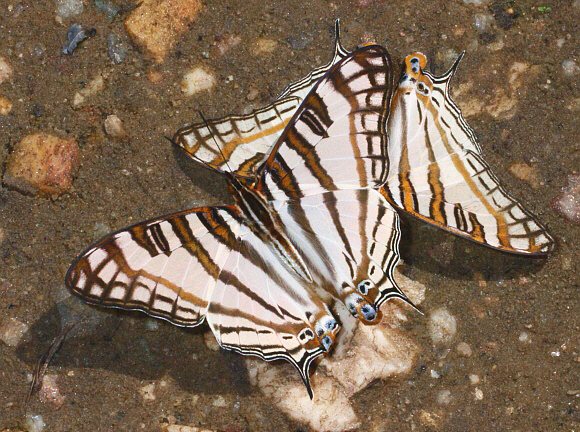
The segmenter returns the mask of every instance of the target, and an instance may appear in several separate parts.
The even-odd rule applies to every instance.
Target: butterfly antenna
[[[228,163],[228,160],[222,150],[215,136],[212,131],[208,122],[201,111],[200,109],[198,112],[200,116],[205,124],[214,142],[216,147],[221,155],[223,159],[224,163],[228,169],[228,172],[232,175],[232,179],[234,176],[233,172],[232,170]]]

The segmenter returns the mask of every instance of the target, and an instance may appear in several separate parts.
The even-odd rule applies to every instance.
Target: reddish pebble
[[[6,172],[3,179],[4,183],[10,187],[28,193],[37,193],[43,195],[61,195],[68,192],[72,185],[73,177],[80,164],[80,152],[77,142],[72,138],[62,138],[46,133],[35,133],[25,137],[16,145],[9,158]]]

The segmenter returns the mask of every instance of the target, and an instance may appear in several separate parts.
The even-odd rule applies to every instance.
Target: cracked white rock
[[[358,427],[360,422],[351,406],[348,398],[364,388],[375,379],[381,379],[408,372],[419,349],[417,343],[401,329],[400,322],[408,320],[406,313],[413,309],[400,301],[391,301],[382,307],[383,319],[381,323],[373,326],[367,326],[354,319],[342,305],[335,308],[335,313],[342,325],[334,350],[330,356],[321,360],[310,378],[315,398],[311,401],[298,374],[290,364],[276,365],[253,359],[246,359],[251,383],[257,386],[280,409],[293,419],[308,424],[313,430],[342,431]],[[414,304],[419,304],[424,300],[425,286],[405,277],[396,269],[395,278],[403,291]]]

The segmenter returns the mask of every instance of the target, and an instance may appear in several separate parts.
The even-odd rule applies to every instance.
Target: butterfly
[[[79,256],[66,275],[67,286],[85,301],[99,305],[139,310],[182,326],[196,326],[206,321],[221,347],[268,360],[285,359],[297,368],[312,398],[309,371],[312,361],[331,350],[340,327],[328,306],[338,300],[365,325],[381,322],[380,306],[393,297],[411,303],[393,279],[393,270],[399,260],[399,210],[434,225],[493,248],[521,254],[548,254],[556,243],[540,222],[501,187],[482,157],[474,134],[449,96],[449,83],[461,59],[441,78],[425,72],[426,58],[418,53],[407,57],[401,78],[395,86],[394,68],[387,50],[374,44],[349,53],[339,43],[338,22],[334,59],[286,89],[273,104],[245,116],[231,116],[179,129],[173,141],[194,159],[224,174],[235,205],[197,208],[150,220],[106,236]]]
[[[305,97],[265,159],[252,175],[245,177],[228,172],[224,174],[235,204],[230,206],[201,207],[144,222],[107,236],[88,249],[72,264],[65,279],[72,292],[90,303],[127,309],[137,309],[183,326],[195,326],[205,321],[222,347],[268,360],[286,359],[298,369],[311,397],[309,370],[312,361],[332,349],[339,327],[328,306],[335,300],[341,301],[352,314],[368,325],[381,321],[380,305],[392,297],[409,301],[393,280],[393,270],[398,261],[399,226],[398,215],[379,190],[387,175],[387,137],[385,132],[394,85],[393,65],[385,48],[376,45],[362,48],[342,58],[326,71]]]
[[[387,127],[388,146],[386,155],[389,173],[381,191],[390,204],[400,211],[442,229],[489,247],[512,253],[527,255],[545,255],[554,251],[557,243],[536,217],[506,191],[483,158],[475,133],[467,123],[450,95],[450,84],[464,54],[460,55],[450,69],[440,77],[426,71],[427,59],[422,53],[414,53],[405,58],[403,69],[394,91]],[[288,86],[275,102],[246,116],[233,115],[183,128],[176,133],[174,140],[184,151],[217,171],[229,171],[241,176],[248,176],[266,156],[283,131],[283,127],[295,113],[304,95],[312,88],[319,76],[350,53],[340,43],[339,21],[335,21],[335,54],[328,64],[316,69],[301,80]],[[221,146],[228,149],[222,154],[218,151]],[[218,146],[212,137],[217,137],[220,141]]]

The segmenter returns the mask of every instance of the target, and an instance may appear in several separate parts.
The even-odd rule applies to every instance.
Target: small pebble
[[[0,96],[0,115],[7,116],[10,112],[12,108],[13,104],[12,103],[9,99]]]
[[[4,57],[0,56],[0,84],[4,83],[3,82],[8,80],[12,74],[12,69],[8,63],[4,58]]]
[[[104,128],[107,135],[114,138],[122,138],[126,135],[123,127],[123,123],[119,117],[115,115],[108,115],[104,122]]]
[[[103,13],[108,16],[112,22],[119,12],[119,8],[113,4],[105,1],[95,0],[95,4],[98,9]]]
[[[155,388],[155,383],[151,383],[144,386],[139,390],[144,400],[148,401],[152,401],[156,399],[154,392]]]
[[[213,406],[218,407],[226,407],[227,405],[227,403],[224,397],[222,396],[218,396],[212,403]]]
[[[580,175],[569,175],[567,178],[568,185],[562,189],[562,193],[552,202],[552,206],[555,211],[569,222],[576,224],[580,224]]]
[[[438,392],[436,400],[439,405],[448,405],[451,401],[452,399],[450,390],[442,390]]]
[[[480,381],[480,379],[478,375],[474,374],[470,374],[469,377],[470,381],[472,385],[478,384]]]
[[[529,342],[530,340],[528,332],[522,331],[519,336],[519,338],[518,338],[520,342]]]
[[[216,83],[216,79],[214,75],[200,67],[198,67],[193,69],[184,76],[181,84],[182,90],[187,96],[190,96],[201,91],[210,90]]]
[[[145,326],[146,330],[151,331],[153,332],[158,330],[159,328],[159,324],[158,320],[154,319],[147,319],[145,323]]]
[[[208,331],[204,333],[204,341],[207,347],[210,349],[215,351],[219,351],[220,347],[215,337],[211,331]]]
[[[28,432],[41,432],[44,430],[45,424],[41,415],[38,415],[26,414],[26,423],[28,427]]]
[[[196,20],[203,6],[201,0],[157,0],[151,1],[134,2],[140,6],[135,8],[125,20],[124,25],[125,29],[135,45],[146,50],[158,64],[163,63],[179,40],[181,35],[190,29],[190,24]]]
[[[451,342],[455,336],[457,329],[457,325],[455,317],[444,307],[440,307],[430,312],[429,317],[428,327],[432,342],[435,344],[447,344]]]
[[[246,97],[248,101],[252,101],[256,99],[258,96],[259,95],[259,91],[256,89],[251,89],[247,96]]]
[[[57,383],[57,375],[45,375],[42,380],[42,385],[39,391],[39,399],[44,403],[48,402],[53,404],[60,408],[66,399],[66,396],[62,394],[59,387]]]
[[[562,63],[562,67],[564,75],[567,76],[572,76],[576,74],[580,69],[580,68],[576,63],[575,61],[571,60],[567,59],[569,60],[564,60]]]
[[[476,387],[474,394],[476,400],[483,400],[483,391],[477,388]]]
[[[128,48],[115,33],[109,33],[107,40],[107,52],[109,57],[113,62],[115,64],[121,64],[126,59],[128,52]]]
[[[457,346],[457,352],[462,356],[467,357],[471,357],[472,353],[472,350],[468,343],[462,342],[460,342]]]
[[[80,15],[83,11],[83,0],[56,0],[56,15],[62,18],[66,18],[75,15]]]
[[[14,318],[10,318],[2,321],[0,325],[0,340],[10,347],[14,347],[18,345],[21,339],[28,330],[28,325]]]
[[[240,36],[236,35],[231,35],[226,37],[219,40],[216,45],[219,53],[222,57],[224,55],[233,48],[240,44],[241,40],[242,40]]]
[[[104,89],[104,78],[102,74],[98,74],[81,90],[74,95],[73,102],[73,108],[80,108],[85,103],[87,98],[91,97],[97,94]]]
[[[441,376],[438,372],[432,369],[430,371],[430,376],[434,379],[439,379]]]
[[[531,166],[525,163],[518,163],[512,164],[509,168],[509,172],[513,175],[519,179],[524,181],[529,184],[532,188],[537,189],[541,186],[542,182],[539,174],[535,166]]]
[[[35,133],[24,137],[14,148],[9,158],[6,171],[3,179],[11,188],[32,194],[37,193],[48,195],[60,195],[66,193],[72,185],[73,178],[80,164],[80,150],[75,139],[71,138],[62,138],[46,133]]]
[[[477,13],[479,14],[475,14],[474,21],[476,29],[481,33],[488,31],[491,27],[493,23],[493,17],[491,14],[487,13]]]
[[[256,55],[271,55],[276,51],[278,43],[274,40],[261,38],[255,41],[253,45],[252,52]]]
[[[464,0],[462,1],[466,4],[471,4],[477,6],[488,4],[491,0]]]

